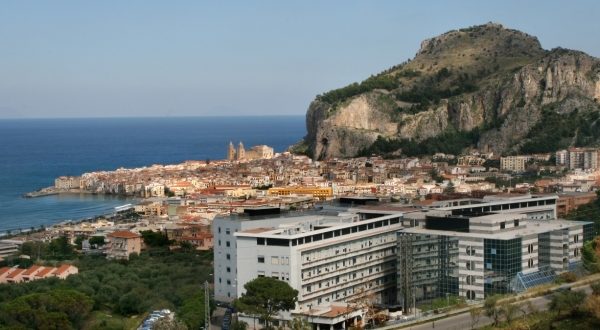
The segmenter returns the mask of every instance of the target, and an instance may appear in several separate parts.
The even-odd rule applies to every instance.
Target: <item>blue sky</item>
[[[0,118],[143,116],[262,115],[302,115],[315,95],[365,78],[386,68],[413,57],[423,39],[454,29],[493,21],[537,36],[546,50],[558,46],[582,50],[596,57],[600,56],[600,2],[594,1],[357,1],[242,1],[237,2],[165,1],[7,1],[0,5]]]

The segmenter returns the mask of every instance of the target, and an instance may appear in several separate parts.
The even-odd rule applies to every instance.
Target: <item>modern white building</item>
[[[237,297],[238,272],[237,257],[237,240],[235,233],[257,228],[274,227],[283,224],[300,221],[303,219],[312,219],[312,216],[271,215],[270,217],[252,217],[241,215],[233,215],[229,217],[218,217],[213,220],[212,228],[214,247],[214,288],[215,300],[222,302],[230,302]]]
[[[471,300],[479,300],[491,295],[522,291],[539,284],[551,282],[557,274],[573,269],[580,263],[583,242],[593,237],[593,223],[559,220],[530,220],[525,214],[505,213],[489,213],[476,216],[453,215],[451,211],[430,211],[420,226],[402,230],[398,234],[398,302],[408,309],[415,303],[428,301],[448,295],[456,295]]]
[[[537,220],[548,220],[557,218],[556,207],[557,201],[559,197],[556,195],[528,195],[505,194],[503,195],[489,195],[480,199],[474,198],[456,199],[436,202],[432,204],[431,208],[437,210],[450,211],[452,215],[473,215],[489,213],[514,213],[525,214],[528,219]]]
[[[307,310],[314,307],[340,301],[350,302],[369,295],[374,303],[394,303],[395,297],[396,232],[403,228],[402,213],[367,218],[356,212],[338,216],[317,216],[297,222],[274,227],[256,228],[236,233],[237,243],[237,268],[244,272],[238,272],[237,295],[240,296],[244,291],[243,285],[256,277],[269,276],[288,282],[292,287],[299,291],[297,310]]]

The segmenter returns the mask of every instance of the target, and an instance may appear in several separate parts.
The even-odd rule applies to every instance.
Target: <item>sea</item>
[[[53,185],[56,177],[63,175],[80,175],[86,172],[147,166],[155,164],[174,164],[189,160],[212,160],[225,159],[230,141],[237,145],[241,140],[247,148],[256,145],[265,144],[273,147],[276,152],[281,152],[300,140],[306,133],[304,116],[249,116],[245,117],[178,117],[156,118],[97,118],[75,119],[0,119],[0,233],[13,230],[37,228],[69,220],[74,221],[111,213],[114,207],[133,202],[121,197],[100,195],[56,195],[34,198],[22,198],[23,194]]]

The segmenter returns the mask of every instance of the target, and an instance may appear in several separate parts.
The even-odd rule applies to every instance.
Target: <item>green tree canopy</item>
[[[151,247],[155,247],[166,246],[170,244],[170,241],[166,235],[160,232],[156,232],[149,230],[147,231],[142,231],[140,232],[144,241],[145,244]]]
[[[571,314],[577,310],[578,310],[584,301],[586,294],[580,291],[570,291],[559,292],[555,293],[552,297],[552,299],[548,305],[550,310],[556,311],[556,313],[560,315],[563,312],[567,312],[567,314]]]
[[[269,277],[259,277],[243,285],[246,291],[234,304],[240,312],[258,316],[266,322],[267,328],[274,315],[281,311],[287,311],[294,308],[297,300],[298,291],[290,287],[288,283]]]

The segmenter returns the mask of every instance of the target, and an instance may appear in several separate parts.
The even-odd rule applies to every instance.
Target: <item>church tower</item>
[[[238,160],[244,160],[245,158],[245,151],[243,143],[240,141],[238,146],[237,157]]]
[[[227,158],[230,162],[231,161],[235,160],[236,154],[236,152],[233,143],[230,141],[228,149],[228,154]]]

